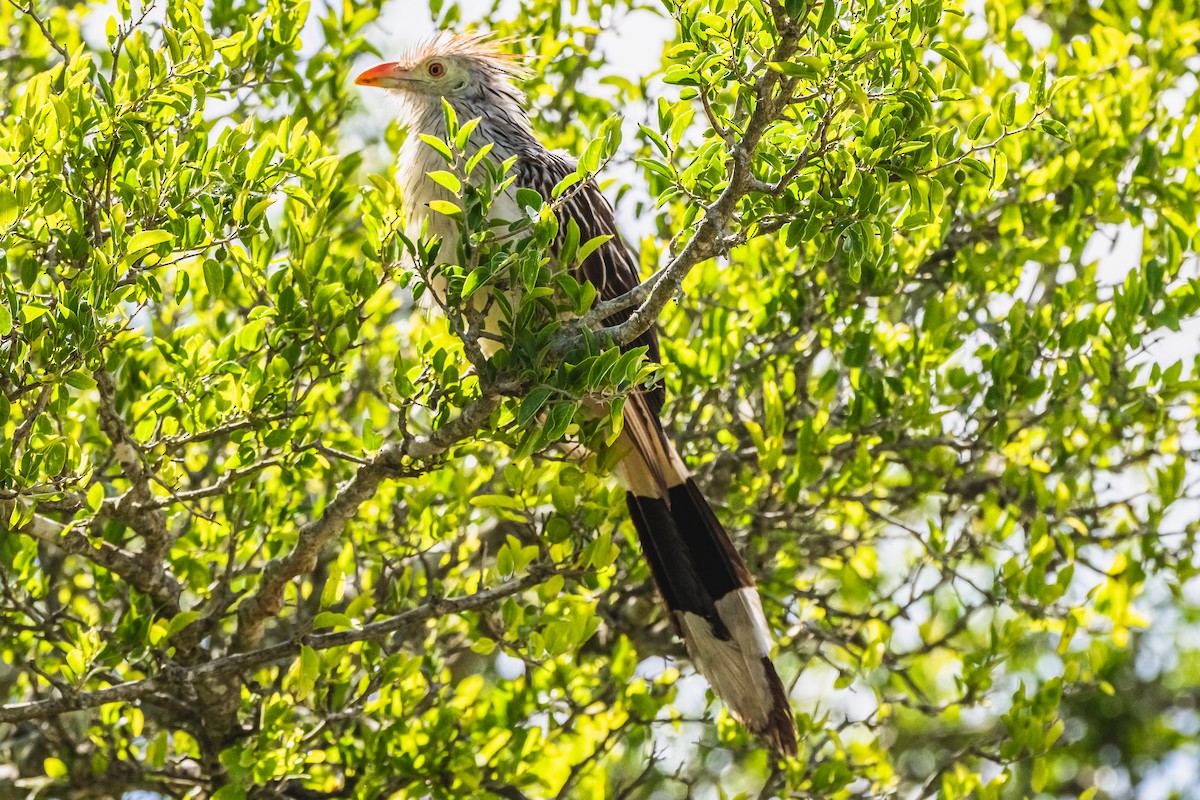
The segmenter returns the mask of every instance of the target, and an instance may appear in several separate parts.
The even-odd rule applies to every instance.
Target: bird
[[[799,748],[789,697],[770,656],[774,645],[754,579],[659,420],[666,394],[660,381],[636,390],[626,399],[624,425],[616,444],[618,460],[613,470],[626,491],[626,507],[669,620],[696,667],[738,721],[781,756],[795,756]],[[500,163],[513,158],[512,183],[493,199],[489,212],[493,218],[508,221],[524,218],[515,196],[517,188],[529,188],[548,199],[559,182],[577,171],[574,159],[543,146],[534,135],[524,94],[517,84],[528,75],[520,59],[504,50],[505,42],[481,31],[442,32],[403,53],[398,60],[373,66],[355,77],[356,85],[388,90],[400,99],[399,123],[409,130],[397,154],[396,173],[408,232],[440,237],[439,260],[452,259],[457,251],[458,222],[430,207],[433,200],[453,198],[428,174],[444,168],[443,157],[419,135],[447,139],[443,102],[450,104],[458,120],[479,120],[469,147],[492,146],[487,156]],[[616,298],[640,285],[639,262],[619,234],[613,208],[590,179],[562,196],[559,206],[559,247],[569,219],[578,225],[581,241],[610,236],[577,266],[576,280],[592,282],[601,300]],[[624,347],[646,347],[646,358],[657,363],[662,355],[653,326]],[[604,321],[608,326],[626,320],[632,311],[621,312]]]

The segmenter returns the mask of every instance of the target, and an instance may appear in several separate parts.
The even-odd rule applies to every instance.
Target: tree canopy
[[[685,0],[427,4],[436,28],[489,28],[525,57],[534,123],[544,142],[580,157],[579,179],[595,175],[632,230],[647,282],[625,304],[640,308],[629,328],[605,329],[594,294],[546,262],[555,198],[528,197],[531,236],[503,242],[477,231],[477,249],[450,266],[447,313],[422,312],[431,244],[404,238],[392,154],[405,132],[363,125],[364,99],[349,77],[379,55],[381,4],[172,0],[143,3],[0,2],[0,798],[947,798],[1197,797],[1200,584],[1196,584],[1197,381],[1200,7],[1192,0],[952,3],[941,0]],[[579,446],[613,436],[625,392],[648,379],[663,380],[674,438],[758,580],[799,725],[800,758],[777,761],[727,716],[670,634],[603,456],[579,457]],[[455,119],[442,180],[463,202],[446,210],[474,231],[504,166],[462,158],[473,123]],[[502,350],[489,361],[478,351],[469,298],[492,286],[512,291]],[[673,31],[655,70],[631,77],[621,64],[629,30],[651,14]],[[662,332],[661,369],[616,347],[653,322]]]

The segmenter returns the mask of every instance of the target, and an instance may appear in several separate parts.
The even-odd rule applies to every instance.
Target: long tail
[[[796,729],[787,694],[770,658],[772,641],[753,578],[642,396],[632,396],[625,406],[625,426],[619,444],[625,452],[615,471],[626,487],[629,511],[666,609],[692,660],[736,718],[779,753],[794,756],[797,752]]]

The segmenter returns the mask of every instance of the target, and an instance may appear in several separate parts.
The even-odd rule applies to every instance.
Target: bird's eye
[[[445,73],[445,67],[441,62],[435,61],[429,64],[427,68],[429,75],[435,78],[440,77]]]

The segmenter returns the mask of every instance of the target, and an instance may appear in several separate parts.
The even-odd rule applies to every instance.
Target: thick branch
[[[100,539],[92,540],[81,529],[68,527],[46,517],[34,514],[30,521],[16,528],[13,532],[25,535],[62,550],[66,553],[84,558],[122,578],[135,588],[153,598],[164,607],[164,613],[169,615],[179,612],[179,585],[161,571],[139,560],[137,556],[109,542]],[[0,502],[0,512],[6,519],[11,512],[12,503]],[[18,499],[14,503],[24,503]]]
[[[170,535],[167,528],[165,512],[160,508],[153,507],[149,473],[144,466],[141,446],[129,433],[116,408],[116,388],[112,376],[104,370],[98,370],[95,375],[99,397],[99,425],[112,444],[114,453],[126,478],[130,481],[131,489],[117,506],[115,516],[142,536],[144,544],[140,558],[154,568],[160,567],[170,544]]]

